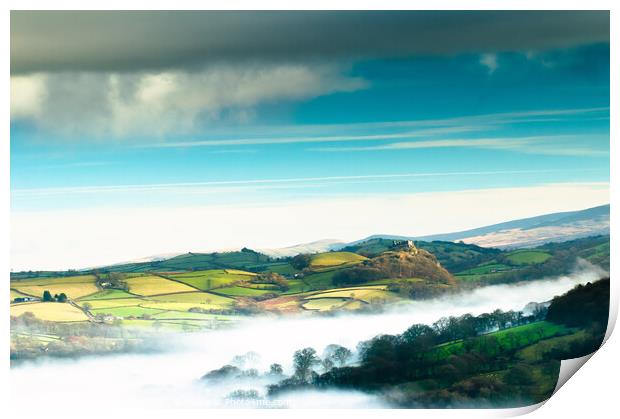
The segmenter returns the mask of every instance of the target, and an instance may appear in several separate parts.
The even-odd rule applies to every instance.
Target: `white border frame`
[[[10,71],[9,67],[10,25],[10,10],[106,10],[163,9],[172,10],[191,9],[232,10],[236,9],[263,10],[382,10],[386,9],[405,10],[486,10],[611,10],[611,22],[610,139],[616,138],[619,132],[618,122],[620,93],[618,89],[618,55],[615,50],[617,46],[620,8],[617,1],[605,0],[576,1],[522,0],[494,0],[444,0],[426,1],[412,0],[352,1],[298,0],[294,4],[280,0],[263,0],[259,2],[247,0],[210,1],[186,0],[165,1],[157,0],[128,2],[120,0],[99,1],[57,0],[53,2],[38,0],[9,1],[0,21],[3,36],[2,49],[4,81],[2,85],[3,98],[4,138],[0,147],[0,174],[2,182],[0,230],[5,234],[1,242],[0,271],[8,281],[10,238],[10,116],[9,109]],[[188,418],[213,416],[222,417],[244,417],[251,414],[253,418],[304,417],[354,415],[358,418],[374,418],[379,414],[383,417],[437,417],[476,418],[520,415],[536,409],[533,418],[564,417],[611,417],[617,410],[617,397],[616,384],[619,372],[617,355],[620,345],[617,336],[612,336],[578,374],[578,378],[571,380],[540,409],[533,408],[498,410],[381,410],[300,410],[145,410],[103,411],[101,406],[93,406],[93,411],[83,412],[62,411],[55,406],[49,406],[44,416],[53,418],[84,414],[91,418],[109,418],[111,413],[126,415],[147,415],[151,418]],[[2,316],[3,370],[0,392],[5,399],[2,408],[9,417],[22,417],[41,413],[28,410],[36,406],[35,398],[32,406],[24,406],[17,410],[7,410],[10,403],[9,362],[9,316]],[[618,195],[615,189],[619,169],[611,163],[610,167],[611,239],[611,271],[617,266],[618,232],[615,222],[618,218]],[[618,286],[612,277],[612,301],[610,318],[615,322],[618,310]],[[0,287],[1,299],[8,302],[8,287]],[[611,140],[610,156],[618,156],[618,146]]]

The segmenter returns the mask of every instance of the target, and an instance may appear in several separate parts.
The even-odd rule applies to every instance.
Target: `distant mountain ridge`
[[[610,216],[610,204],[581,210],[548,214],[511,221],[458,232],[413,237],[409,236],[389,235],[378,234],[348,244],[348,246],[377,238],[402,240],[445,241],[460,241],[485,247],[509,248],[524,247],[532,247],[551,242],[562,242],[584,237],[609,234]]]

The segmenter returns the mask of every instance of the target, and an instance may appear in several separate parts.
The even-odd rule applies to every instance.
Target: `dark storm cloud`
[[[251,61],[339,60],[420,54],[447,54],[542,50],[609,41],[609,12],[592,11],[420,12],[231,12],[179,11],[39,12],[13,11],[11,15],[11,70],[13,74],[35,72],[66,71],[137,71],[153,69],[188,69],[210,63]]]

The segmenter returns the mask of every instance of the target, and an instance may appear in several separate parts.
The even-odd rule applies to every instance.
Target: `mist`
[[[597,280],[606,273],[588,264],[581,264],[573,274],[554,278],[508,285],[488,286],[457,295],[425,301],[413,301],[379,313],[323,316],[252,317],[229,329],[198,333],[165,335],[164,352],[152,354],[132,354],[71,359],[44,359],[23,362],[11,369],[11,399],[15,406],[32,406],[33,395],[38,400],[34,408],[56,405],[91,408],[100,405],[103,396],[112,407],[185,408],[262,407],[269,408],[370,408],[390,407],[373,395],[354,391],[309,391],[282,394],[272,399],[266,397],[266,386],[278,380],[264,374],[272,363],[281,363],[287,375],[292,373],[292,356],[294,351],[306,347],[314,347],[320,355],[328,344],[339,344],[355,351],[356,345],[377,335],[401,333],[414,323],[431,324],[442,317],[469,313],[476,315],[497,310],[522,310],[529,302],[545,302],[577,285]],[[259,377],[209,382],[199,380],[205,373],[235,361],[240,368],[257,368]],[[248,401],[232,400],[226,397],[235,390],[255,390],[261,398]],[[234,357],[252,353],[241,366]]]

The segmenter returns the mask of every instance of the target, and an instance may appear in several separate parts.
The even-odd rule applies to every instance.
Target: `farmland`
[[[231,320],[236,316],[267,312],[283,313],[315,311],[361,310],[373,305],[393,304],[412,298],[431,298],[459,288],[473,288],[493,283],[507,283],[544,277],[547,272],[557,273],[574,265],[567,255],[575,254],[592,261],[608,261],[608,237],[582,239],[570,243],[550,244],[538,248],[504,251],[460,243],[438,242],[416,242],[419,247],[403,248],[392,240],[374,239],[337,251],[305,255],[306,265],[298,265],[292,258],[274,259],[250,250],[205,254],[189,253],[161,261],[109,267],[100,271],[80,273],[72,272],[50,274],[18,273],[11,280],[11,300],[27,297],[41,300],[45,290],[52,296],[63,293],[69,298],[69,303],[21,303],[12,305],[11,314],[16,315],[29,311],[37,317],[62,321],[121,321],[128,325],[147,324],[166,320],[164,327],[177,327],[181,321],[190,321],[193,327]],[[443,270],[443,262],[452,267],[452,271]]]
[[[134,319],[141,319],[151,326],[155,321],[166,320],[164,327],[176,328],[181,321],[194,320],[193,329],[209,326],[214,319],[226,321],[228,316],[221,314],[215,317],[206,312],[229,310],[235,300],[224,295],[202,292],[187,284],[156,275],[142,274],[125,275],[125,280],[127,291],[119,289],[102,289],[92,275],[69,277],[26,279],[11,282],[11,299],[27,296],[32,296],[40,299],[44,291],[49,291],[53,294],[66,293],[75,304],[55,302],[30,302],[11,305],[11,316],[17,316],[29,312],[39,319],[60,322],[86,322],[90,317],[104,321],[109,317],[123,321],[128,326],[135,324]],[[237,280],[241,278],[252,278],[252,274],[233,270],[229,273]],[[227,276],[217,272],[210,277],[223,278]],[[261,290],[254,290],[247,288],[248,292],[253,293],[268,292]]]

